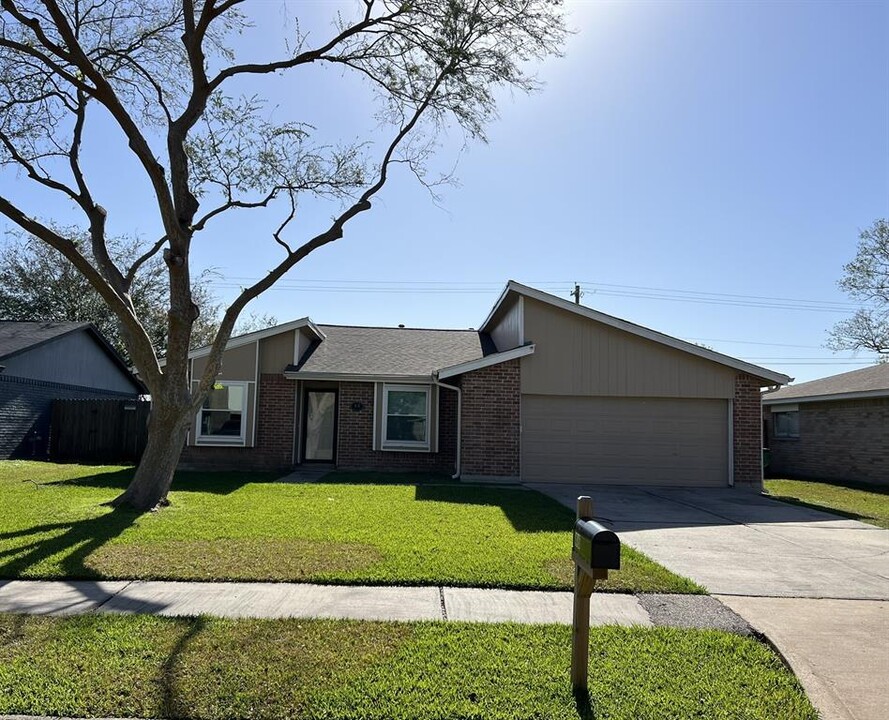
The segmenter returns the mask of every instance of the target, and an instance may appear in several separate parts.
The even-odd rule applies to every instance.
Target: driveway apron
[[[668,568],[701,584],[758,630],[766,634],[788,660],[825,720],[885,720],[889,713],[889,531],[820,511],[771,500],[752,490],[741,488],[659,488],[533,484],[529,486],[574,509],[579,494],[593,497],[595,518],[617,531],[622,540]]]

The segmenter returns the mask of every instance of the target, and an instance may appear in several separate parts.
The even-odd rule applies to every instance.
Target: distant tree
[[[130,358],[120,330],[119,320],[83,275],[79,273],[70,261],[50,246],[38,240],[12,234],[0,247],[0,320],[92,322],[128,363]],[[169,306],[166,269],[161,259],[156,257],[144,263],[134,280],[131,292],[133,304],[140,316],[146,332],[161,355],[166,354],[167,310]],[[193,299],[200,313],[192,329],[191,348],[210,345],[218,330],[221,307],[210,286],[216,272],[207,269],[193,280]],[[110,238],[108,242],[110,253],[117,262],[132,264],[140,253],[138,241],[130,238]],[[243,334],[275,325],[276,317],[266,314],[250,313],[238,321],[233,334]],[[87,237],[76,239],[86,257],[91,258]]]
[[[332,9],[329,33],[296,31],[286,38],[271,37],[249,58],[235,45],[237,36],[249,29],[251,4],[239,0],[4,0],[0,4],[0,162],[21,178],[0,190],[0,212],[9,222],[58,250],[83,274],[120,321],[121,336],[153,399],[147,445],[129,488],[113,502],[144,510],[155,507],[166,498],[189,426],[217,379],[225,346],[243,309],[310,253],[341,238],[353,219],[365,213],[399,166],[426,184],[430,161],[445,130],[461,130],[467,139],[485,139],[485,127],[496,114],[497,89],[530,91],[539,87],[527,63],[559,53],[566,32],[559,0],[364,0]],[[251,252],[262,236],[278,254],[263,277],[239,291],[224,311],[202,375],[193,388],[187,380],[188,353],[200,311],[193,295],[192,242],[209,235],[235,213],[251,209],[273,214],[269,229],[238,239],[243,253]],[[97,132],[124,139],[127,154],[120,167],[136,167],[140,181],[130,185],[144,208],[152,213],[158,231],[132,263],[116,262],[109,251],[106,224],[115,208],[102,205],[94,172],[109,172],[90,158]],[[324,96],[348,97],[350,76],[365,81],[375,95],[351,114],[366,117],[367,135],[352,131],[337,141],[311,124],[313,106],[324,105],[327,97],[307,97],[299,80],[315,68],[326,68]],[[165,365],[132,297],[135,275],[155,256],[163,258],[169,295]],[[89,237],[90,254],[52,226],[67,219],[41,217],[48,207],[75,211]],[[330,222],[297,230],[302,202],[330,205]],[[298,98],[291,116],[285,107],[271,112],[263,95],[273,84]],[[29,212],[27,190],[58,201]],[[302,3],[280,3],[283,10],[302,12]],[[125,209],[115,215],[117,226],[126,221]]]
[[[889,219],[877,219],[871,227],[861,232],[856,257],[843,267],[844,276],[837,284],[854,299],[864,305],[853,316],[837,323],[830,332],[829,347],[836,349],[867,350],[878,354],[880,363],[889,361]]]

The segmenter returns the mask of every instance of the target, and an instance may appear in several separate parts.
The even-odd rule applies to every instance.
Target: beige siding
[[[299,362],[308,349],[317,338],[312,334],[309,333],[306,328],[299,328],[297,331],[297,341],[296,356],[294,362],[295,364]]]
[[[281,374],[287,366],[295,363],[294,354],[295,330],[271,336],[260,341],[260,373]]]
[[[522,344],[522,306],[524,302],[524,297],[518,297],[505,309],[500,310],[493,326],[489,329],[489,333],[498,351],[502,352],[517,347]]]
[[[634,484],[696,486],[724,486],[728,484],[728,401],[692,399],[537,396],[522,396],[522,481],[531,482],[602,484]]]
[[[221,380],[257,381],[256,364],[256,342],[246,345],[226,350],[223,354],[221,371],[217,378]],[[193,379],[200,380],[206,365],[207,357],[198,357],[193,359]]]
[[[524,313],[525,342],[536,342],[536,353],[521,359],[522,394],[589,396],[718,398],[733,398],[735,370],[605,325],[529,298],[524,298]]]

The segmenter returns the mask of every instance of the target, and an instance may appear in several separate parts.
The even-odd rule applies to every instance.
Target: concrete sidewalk
[[[234,618],[329,618],[408,621],[435,620],[571,624],[573,601],[571,592],[523,591],[446,587],[340,586],[286,583],[225,583],[138,581],[21,581],[0,581],[0,612],[51,615],[83,614],[92,612],[178,616],[207,615]],[[648,612],[635,596],[596,592],[591,603],[591,624],[653,625]],[[716,603],[712,598],[701,597],[700,603]]]

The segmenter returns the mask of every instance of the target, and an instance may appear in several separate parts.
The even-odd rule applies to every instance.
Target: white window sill
[[[429,453],[431,450],[429,445],[407,445],[391,443],[383,443],[380,450],[390,452],[406,452]]]
[[[246,446],[245,440],[240,438],[228,439],[222,439],[198,438],[195,442],[195,446],[207,446],[242,447]]]

